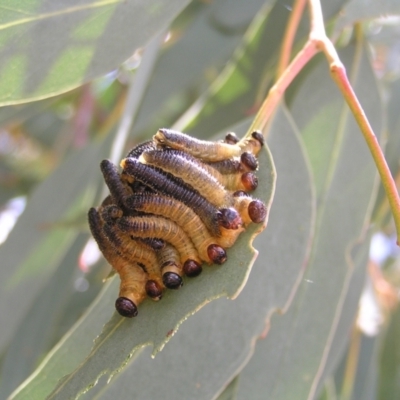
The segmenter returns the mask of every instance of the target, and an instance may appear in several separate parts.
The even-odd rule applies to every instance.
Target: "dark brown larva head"
[[[228,132],[225,137],[225,143],[231,144],[235,144],[238,143],[239,139],[238,138],[234,132]]]
[[[163,274],[163,282],[166,287],[170,289],[179,289],[183,284],[182,278],[176,273],[172,272],[167,272]]]
[[[137,316],[138,312],[137,307],[130,299],[124,297],[120,297],[116,300],[115,305],[115,307],[118,312],[121,316],[131,318]]]
[[[264,144],[264,137],[261,131],[257,130],[257,131],[252,132],[251,136],[260,143],[261,146],[265,145]]]
[[[254,173],[250,172],[247,172],[241,175],[241,181],[243,185],[247,191],[254,191],[258,186],[258,179],[256,175]]]
[[[162,289],[156,281],[151,280],[146,281],[145,290],[148,296],[154,300],[160,300],[162,297]]]
[[[252,153],[248,152],[243,152],[241,155],[240,159],[242,164],[249,170],[254,171],[258,168],[258,163],[257,159]]]
[[[223,208],[219,210],[220,213],[218,217],[219,222],[221,226],[227,229],[237,229],[241,226],[243,222],[241,218],[239,213],[233,208]]]
[[[202,265],[193,260],[188,260],[184,263],[183,268],[183,270],[186,276],[190,277],[194,277],[199,276],[202,271]]]
[[[227,255],[225,250],[222,247],[215,244],[210,244],[207,249],[207,253],[211,261],[216,264],[220,265],[224,263],[227,259]]]
[[[255,223],[260,223],[264,221],[265,221],[267,214],[267,209],[264,203],[257,199],[252,201],[251,201],[248,206],[248,213],[251,220]]]

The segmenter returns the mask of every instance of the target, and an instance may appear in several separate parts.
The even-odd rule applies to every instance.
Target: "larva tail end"
[[[248,213],[251,220],[255,223],[260,223],[264,221],[265,221],[267,214],[267,209],[265,205],[262,201],[256,199],[256,200],[251,201],[248,206]]]
[[[179,289],[183,284],[182,278],[176,273],[172,272],[165,272],[162,277],[164,285],[169,289]]]
[[[227,229],[238,229],[242,224],[242,220],[238,212],[233,208],[222,208],[224,209],[220,209],[219,222],[221,226]]]
[[[116,300],[115,305],[115,307],[118,312],[121,316],[131,318],[137,316],[138,312],[137,307],[132,300],[129,299],[125,297],[120,297]]]
[[[207,251],[208,256],[213,263],[220,265],[224,263],[227,259],[227,255],[225,250],[222,247],[215,244],[212,244],[208,246]]]
[[[249,170],[254,171],[258,168],[258,162],[256,157],[251,153],[246,151],[241,154],[240,159],[241,163]]]
[[[265,145],[264,144],[264,137],[261,131],[257,130],[252,132],[251,136],[260,143],[261,146]]]
[[[148,280],[146,283],[145,288],[145,290],[148,296],[154,300],[157,301],[161,299],[162,297],[162,289],[158,283],[152,280]]]
[[[195,261],[191,260],[187,260],[184,264],[183,266],[183,270],[186,276],[190,277],[194,277],[198,276],[202,272],[202,268],[201,264],[200,264]]]
[[[238,143],[239,139],[238,138],[234,132],[228,132],[225,137],[225,143],[231,144],[235,144]]]
[[[250,172],[247,172],[241,175],[241,181],[244,187],[247,191],[254,191],[258,186],[258,179],[256,175],[254,173]]]

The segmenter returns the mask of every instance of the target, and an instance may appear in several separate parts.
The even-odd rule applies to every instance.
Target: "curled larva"
[[[127,199],[127,206],[131,209],[140,211],[165,217],[173,221],[182,228],[192,241],[201,259],[206,262],[220,264],[226,260],[226,253],[223,257],[224,250],[222,248],[217,253],[215,245],[220,247],[217,238],[213,238],[197,214],[183,203],[175,199],[166,196],[155,194],[134,194]]]
[[[154,137],[155,142],[160,145],[170,147],[174,149],[186,151],[188,153],[204,161],[219,161],[239,156],[243,152],[241,147],[237,144],[233,144],[221,142],[213,142],[196,139],[180,132],[168,129],[159,129],[159,130]]]
[[[144,164],[149,164],[162,169],[167,172],[181,179],[197,191],[211,203],[217,207],[230,207],[233,203],[233,196],[228,192],[224,188],[215,177],[208,172],[206,167],[204,167],[198,162],[192,160],[184,156],[180,152],[162,151],[153,150],[155,151],[144,151],[138,160]]]
[[[193,210],[201,219],[213,235],[218,235],[220,231],[221,213],[218,209],[203,197],[190,188],[185,186],[183,182],[180,184],[175,180],[170,179],[170,175],[151,166],[142,164],[136,160],[131,158],[127,158],[121,161],[121,166],[125,172],[158,192],[168,195],[182,202]]]
[[[116,225],[121,231],[136,237],[153,237],[160,238],[174,246],[180,254],[182,264],[184,265],[186,261],[193,261],[201,265],[201,260],[191,241],[182,229],[177,224],[170,220],[157,216],[145,216],[135,217],[123,216],[117,220]]]
[[[181,287],[183,283],[182,279],[183,271],[183,267],[180,260],[180,256],[176,248],[169,244],[167,244],[161,250],[157,252],[157,256],[163,279],[164,284],[167,288],[172,289],[177,289]]]
[[[104,234],[115,248],[118,249],[123,257],[126,255],[130,260],[134,259],[138,264],[143,266],[148,275],[148,280],[146,283],[146,292],[148,296],[155,300],[158,300],[162,297],[163,285],[161,273],[159,268],[156,254],[154,250],[142,241],[133,239],[116,228],[116,225],[109,222],[106,222],[103,227]],[[110,206],[101,214],[108,212],[112,213],[113,208],[117,206]]]
[[[137,306],[143,301],[146,296],[145,288],[145,284],[147,280],[147,274],[137,265],[131,260],[124,258],[121,254],[108,240],[104,234],[103,229],[104,223],[96,209],[90,208],[88,215],[89,225],[92,235],[96,241],[102,253],[111,266],[115,269],[120,276],[121,281],[119,297],[115,304],[117,310],[122,316],[129,317],[133,317],[137,315]]]

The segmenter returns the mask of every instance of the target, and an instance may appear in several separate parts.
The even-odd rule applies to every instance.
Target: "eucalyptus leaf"
[[[5,398],[34,371],[43,357],[51,348],[54,344],[55,327],[64,323],[60,320],[63,308],[70,297],[76,294],[74,287],[74,282],[77,276],[77,265],[78,259],[87,238],[87,234],[80,234],[72,244],[44,288],[30,304],[29,309],[17,329],[7,349],[1,368],[0,398]]]
[[[399,379],[400,369],[400,352],[398,343],[400,332],[400,309],[398,306],[392,316],[386,332],[383,333],[383,340],[381,346],[381,353],[379,357],[379,362],[378,393],[377,399],[382,400],[396,400],[400,395],[400,383]]]
[[[293,127],[284,112],[279,112],[274,121],[269,138],[269,144],[276,155],[279,172],[275,201],[272,207],[267,229],[258,236],[255,243],[260,252],[248,281],[241,294],[234,301],[219,299],[210,303],[186,321],[165,348],[151,360],[151,348],[129,353],[134,357],[130,361],[126,355],[140,335],[150,338],[161,328],[147,319],[164,305],[164,300],[176,299],[157,314],[160,326],[166,318],[172,319],[174,315],[196,296],[198,290],[203,297],[218,280],[229,281],[234,269],[244,267],[239,261],[247,238],[232,249],[240,252],[228,257],[234,260],[232,265],[225,265],[218,270],[205,270],[212,282],[200,281],[199,277],[186,283],[181,291],[163,299],[161,303],[155,305],[146,303],[140,309],[139,315],[130,328],[122,325],[107,338],[102,334],[105,342],[75,372],[60,383],[56,398],[68,397],[82,389],[91,387],[91,382],[97,382],[93,394],[97,398],[121,398],[130,397],[158,399],[165,398],[165,393],[174,393],[175,399],[210,399],[220,393],[247,361],[252,351],[254,340],[265,330],[265,318],[276,309],[284,309],[293,293],[303,271],[302,267],[309,250],[308,245],[313,226],[313,192],[309,182],[309,170],[301,147],[293,131]],[[173,327],[172,323],[164,329],[164,335],[171,336]],[[129,365],[121,374],[117,373],[127,361]],[[47,365],[40,374],[46,377]],[[114,325],[120,318],[116,316],[112,321]],[[20,394],[27,396],[30,392],[24,391]],[[226,274],[222,279],[218,272]],[[111,368],[104,369],[105,362]],[[263,163],[259,168],[262,175]],[[144,328],[139,330],[143,320]],[[246,131],[247,123],[241,130]],[[125,325],[131,321],[121,321]],[[107,374],[100,378],[99,373]],[[69,347],[67,342],[62,347]]]
[[[152,36],[168,27],[173,18],[188,4],[189,0],[171,0],[167,2],[159,0],[124,1],[116,0],[84,2],[80,0],[66,2],[62,0],[52,1],[28,0],[10,7],[9,1],[3,0],[0,5],[3,11],[0,26],[0,101],[1,105],[13,104],[40,99],[68,91],[86,82],[118,68],[121,63],[129,58],[138,47],[144,45]]]
[[[382,0],[378,2],[374,0],[352,0],[345,4],[339,15],[335,28],[338,32],[345,27],[366,19],[378,18],[385,15],[400,15],[400,3],[396,0]]]
[[[103,143],[94,144],[73,153],[60,165],[48,179],[38,186],[28,201],[25,211],[20,217],[6,241],[0,248],[0,257],[2,264],[0,271],[0,349],[4,347],[28,310],[33,299],[45,286],[54,270],[75,238],[81,226],[82,217],[86,219],[85,215],[88,208],[94,201],[99,182],[99,160],[106,155],[109,143],[106,139]],[[18,307],[11,307],[12,304],[18,304]]]

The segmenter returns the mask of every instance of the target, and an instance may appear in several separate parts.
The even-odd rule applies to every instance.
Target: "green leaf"
[[[187,309],[186,304],[208,296],[212,286],[230,282],[237,269],[244,273],[242,263],[236,261],[243,257],[241,246],[247,247],[246,238],[229,252],[229,258],[235,261],[220,268],[207,269],[199,278],[187,281],[180,292],[168,293],[159,304],[144,302],[136,321],[126,321],[115,315],[106,328],[107,333],[119,322],[119,327],[107,339],[104,332],[97,341],[104,339],[103,343],[95,348],[80,368],[62,382],[57,398],[69,397],[81,390],[89,387],[103,373],[91,395],[122,398],[134,395],[139,398],[162,398],[173,390],[174,398],[212,398],[230,382],[238,368],[246,363],[252,350],[252,344],[265,328],[264,320],[272,310],[285,308],[302,272],[303,261],[308,251],[309,236],[312,225],[312,190],[309,183],[309,173],[301,147],[285,114],[281,112],[276,116],[268,142],[276,155],[279,176],[276,192],[276,201],[272,207],[267,229],[257,237],[256,242],[260,252],[248,281],[239,297],[234,302],[222,298],[212,302],[186,321],[165,348],[152,361],[150,348],[144,350],[132,352],[141,337],[143,346],[159,334],[161,342],[171,335],[178,314]],[[16,398],[35,397],[43,389],[44,381],[50,385],[54,375],[64,373],[65,355],[69,348],[78,346],[82,352],[81,342],[86,340],[87,329],[91,329],[93,337],[97,334],[89,325],[90,321],[84,321],[66,340],[34,379]],[[88,314],[88,319],[105,308],[111,309],[117,290],[114,284],[103,295],[98,304]],[[115,375],[107,386],[107,381],[128,361],[127,354],[134,356],[128,368],[121,374]],[[259,172],[268,174],[264,167],[264,160]],[[241,130],[246,131],[247,123]]]
[[[56,327],[65,325],[65,321],[60,318],[68,299],[72,296],[83,298],[74,289],[74,283],[77,278],[77,270],[76,265],[83,247],[87,239],[88,234],[80,234],[74,242],[52,276],[48,280],[43,288],[29,305],[29,308],[16,330],[5,354],[1,369],[2,376],[0,390],[0,398],[5,398],[34,371],[43,357],[51,348],[54,344]]]
[[[352,317],[359,296],[353,296],[352,305],[347,311],[346,299],[351,299],[354,281],[356,279],[355,291],[360,290],[367,261],[368,241],[358,248],[357,244],[365,239],[365,231],[369,223],[371,208],[376,192],[376,175],[375,166],[354,120],[337,89],[329,78],[327,65],[324,60],[311,72],[298,92],[291,109],[294,119],[301,130],[316,179],[318,207],[316,229],[306,273],[291,307],[285,315],[273,317],[270,331],[266,339],[258,344],[256,353],[248,367],[240,376],[238,397],[257,398],[256,394],[263,393],[264,397],[276,399],[311,398],[316,395],[320,379],[328,362],[330,352],[340,351],[347,340],[347,335],[353,322]],[[352,75],[355,90],[375,131],[379,135],[382,129],[382,112],[378,101],[379,97],[374,76],[367,57],[360,49],[350,46],[339,54]]]
[[[335,28],[338,32],[345,27],[350,26],[357,22],[368,19],[378,18],[385,15],[400,14],[400,3],[396,0],[382,0],[378,1],[372,0],[351,0],[344,6],[339,15]]]
[[[232,55],[238,45],[243,39],[243,33],[253,18],[259,14],[260,10],[265,4],[266,0],[248,0],[244,3],[236,0],[229,0],[206,3],[192,2],[178,18],[171,27],[171,31],[179,36],[179,40],[169,45],[161,54],[152,77],[152,83],[149,87],[143,100],[139,115],[135,124],[135,130],[154,131],[165,124],[165,114],[172,113],[176,116],[187,110],[187,96],[193,97],[209,86],[211,74],[221,69]],[[212,130],[196,132],[196,137],[210,137],[211,133],[217,131],[219,127],[213,127]],[[269,0],[268,3],[272,5],[276,0]]]
[[[377,399],[382,400],[394,400],[399,398],[400,394],[400,382],[399,378],[400,374],[400,350],[398,345],[400,334],[400,307],[398,307],[391,317],[390,323],[381,345],[382,345],[379,363],[380,368],[378,386],[378,394]]]
[[[99,167],[99,160],[106,155],[109,139],[101,143],[92,145],[75,152],[62,163],[47,180],[40,184],[29,199],[27,206],[5,243],[0,248],[0,258],[4,267],[0,269],[0,349],[4,347],[14,333],[16,328],[28,310],[31,303],[39,292],[43,289],[54,270],[75,238],[81,225],[76,222],[77,217],[81,222],[89,206],[93,204],[100,178]],[[11,304],[18,304],[18,307],[10,307]]]
[[[158,0],[144,1],[100,0],[83,3],[77,0],[68,2],[31,0],[16,4],[3,0],[0,4],[2,15],[0,23],[0,51],[2,56],[0,66],[0,105],[14,104],[49,97],[72,89],[92,79],[100,76],[116,68],[133,54],[134,50],[145,43],[155,34],[168,26],[173,18],[188,4],[189,0],[172,0],[165,2]]]
[[[178,291],[167,291],[160,303],[146,301],[140,306],[139,315],[136,319],[123,318],[116,313],[106,325],[87,358],[74,372],[62,380],[53,391],[49,398],[69,398],[83,392],[97,381],[103,374],[113,374],[125,364],[135,351],[146,345],[153,343],[155,353],[160,350],[171,337],[185,319],[213,299],[223,296],[233,297],[239,293],[247,278],[256,254],[255,250],[249,245],[255,233],[261,227],[253,226],[243,233],[233,248],[228,251],[228,262],[221,267],[206,268],[201,275],[194,280],[186,280],[184,287]],[[255,194],[264,200],[269,207],[274,192],[275,182],[275,172],[271,156],[266,149],[260,157],[260,168],[259,179],[266,184]],[[109,305],[113,305],[117,292],[115,285],[111,285],[103,295],[108,297]],[[56,382],[46,377],[46,389],[48,394]],[[80,342],[80,337],[84,331],[78,329],[74,334],[74,343]],[[64,360],[58,360],[59,365],[54,369],[64,371]],[[86,317],[99,312],[98,308],[92,308]],[[19,395],[22,399],[28,392],[31,397],[33,393],[24,391]],[[41,392],[45,391],[43,383],[39,386]]]

